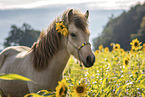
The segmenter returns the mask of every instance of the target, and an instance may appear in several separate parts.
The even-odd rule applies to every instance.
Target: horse
[[[77,59],[82,63],[83,63],[84,67],[92,67],[95,61],[95,57],[92,50],[91,49],[89,41],[89,37],[90,33],[88,29],[88,23],[89,11],[87,10],[84,15],[80,10],[72,9],[68,9],[63,12],[62,15],[59,16],[48,26],[46,30],[42,30],[38,39],[32,46],[31,48],[24,46],[11,46],[4,49],[0,54],[0,73],[4,73],[6,74],[13,73],[21,75],[31,79],[32,80],[36,82],[28,81],[29,82],[14,80],[10,81],[4,80],[0,80],[0,89],[3,93],[2,92],[3,97],[10,95],[12,97],[23,97],[25,94],[30,93],[38,92],[40,90],[44,89],[48,90],[49,89],[54,90],[58,84],[58,80],[59,82],[63,77],[63,72],[71,55],[75,57]],[[64,35],[63,34],[65,33],[58,33],[58,31],[56,23],[60,23],[63,22],[63,26],[60,26],[61,32],[63,29],[61,28],[67,28],[68,33]]]

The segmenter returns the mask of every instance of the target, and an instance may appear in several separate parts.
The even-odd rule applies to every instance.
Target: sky
[[[9,30],[10,32],[10,27],[13,23],[14,24],[20,27],[24,22],[30,24],[34,29],[41,30],[47,23],[51,23],[52,19],[58,14],[68,8],[73,8],[75,7],[80,9],[81,7],[81,10],[85,11],[88,9],[90,12],[90,23],[89,21],[90,27],[89,26],[91,33],[90,40],[91,40],[95,37],[96,37],[102,32],[103,28],[106,24],[108,21],[112,13],[115,17],[120,15],[123,11],[126,11],[130,9],[130,7],[136,5],[139,1],[142,5],[145,1],[145,0],[0,0],[0,30],[1,28],[0,37],[0,49],[4,48],[2,47],[4,40],[8,35]],[[25,9],[23,10],[15,10],[17,9]],[[42,9],[47,9],[46,11],[44,10],[42,12]],[[43,16],[39,15],[42,14],[43,14]],[[51,11],[49,10],[50,8],[51,10]],[[52,10],[53,8],[53,12]]]
[[[141,3],[145,2],[145,0],[0,0],[0,10],[11,9],[28,9],[41,7],[45,7],[50,5],[65,4],[76,4],[85,3],[89,4],[86,6],[89,7],[97,9],[109,9],[107,10],[114,9],[128,9],[132,6],[139,2]]]

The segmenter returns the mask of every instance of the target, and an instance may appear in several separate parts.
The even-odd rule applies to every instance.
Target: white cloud
[[[145,2],[145,0],[34,0],[36,1],[32,0],[0,0],[0,9],[11,9],[22,8],[27,9],[31,8],[42,7],[47,5],[60,4],[74,4],[85,3],[89,3],[86,5],[90,8],[105,9],[127,9],[131,6],[136,4],[137,2],[141,2],[141,3]]]
[[[4,3],[1,7],[0,5],[0,9],[9,9],[13,8],[11,9],[20,8],[29,9],[30,8],[34,8],[47,5],[50,3],[46,1],[38,1],[36,2],[29,2],[20,4],[20,2],[13,4],[11,4],[7,3],[9,4]],[[15,1],[16,1],[17,0],[15,0]]]
[[[87,6],[90,8],[105,9],[129,9],[130,7],[136,5],[139,1],[141,4],[145,2],[145,0],[103,0],[101,1],[97,0],[99,1],[94,1],[88,4]]]

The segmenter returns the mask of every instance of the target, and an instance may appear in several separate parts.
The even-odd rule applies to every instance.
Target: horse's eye
[[[69,34],[73,37],[75,37],[77,36],[73,33],[71,33]]]

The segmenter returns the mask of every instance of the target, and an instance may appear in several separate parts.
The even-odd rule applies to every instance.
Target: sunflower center
[[[116,47],[115,45],[115,49],[118,49],[117,45]]]
[[[128,60],[125,60],[125,64],[127,65],[128,64]]]
[[[136,42],[134,44],[136,48],[138,45],[138,43]]]
[[[63,25],[60,25],[60,28],[63,29]]]
[[[63,91],[63,87],[62,86],[59,92],[59,95],[61,95]]]
[[[65,87],[65,89],[64,93],[67,94],[67,87]]]
[[[84,91],[84,87],[80,86],[79,85],[76,89],[77,93],[83,93]]]

